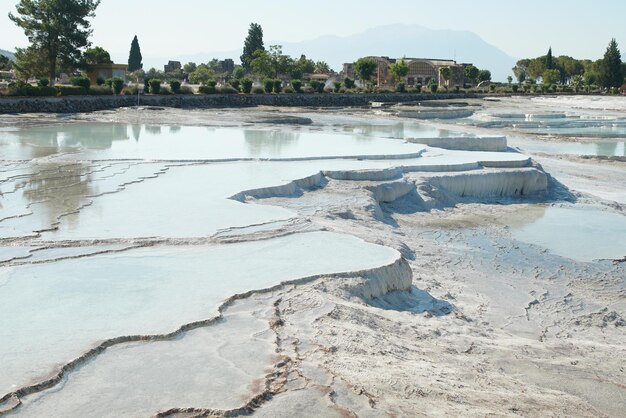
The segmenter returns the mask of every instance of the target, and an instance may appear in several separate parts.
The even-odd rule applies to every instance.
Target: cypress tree
[[[620,52],[616,41],[613,37],[609,44],[603,58],[599,63],[600,81],[603,87],[607,88],[614,87],[620,87],[624,82],[624,75]]]
[[[551,46],[546,56],[545,62],[545,66],[547,70],[551,70],[555,68],[554,66],[554,62],[552,53]]]
[[[128,71],[133,72],[142,69],[143,65],[142,64],[142,56],[137,36],[135,35],[132,41],[128,61]]]
[[[248,72],[250,69],[250,64],[253,58],[253,55],[255,51],[260,49],[265,51],[263,40],[263,31],[260,25],[255,23],[251,23],[247,36],[244,42],[243,54],[240,58],[243,66]]]

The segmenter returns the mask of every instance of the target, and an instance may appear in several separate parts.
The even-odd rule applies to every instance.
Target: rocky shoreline
[[[377,94],[285,94],[275,95],[271,94],[227,95],[220,94],[212,95],[143,95],[139,97],[139,106],[150,106],[180,108],[233,108],[263,106],[296,107],[351,107],[366,106],[373,101],[398,103],[402,102],[449,99],[465,99],[475,96],[463,93],[457,94],[447,93],[443,94],[379,93]],[[138,106],[138,96],[70,96],[68,97],[0,97],[0,114],[27,113],[77,113]]]

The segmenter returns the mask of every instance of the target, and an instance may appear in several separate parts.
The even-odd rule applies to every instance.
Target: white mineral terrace
[[[409,115],[410,106],[373,121],[374,112],[326,114],[301,110],[300,121],[312,119],[309,125],[285,122],[250,124],[255,117],[280,119],[280,112],[260,110],[225,111],[218,114],[175,110],[124,110],[72,116],[73,120],[20,122],[17,116],[0,120],[0,415],[32,417],[259,416],[364,416],[463,415],[467,410],[459,398],[481,408],[479,414],[507,414],[518,397],[526,415],[541,415],[554,408],[562,415],[603,413],[617,417],[624,404],[618,382],[624,374],[602,362],[601,355],[610,348],[618,358],[624,341],[613,330],[622,327],[624,268],[626,221],[619,204],[606,198],[624,194],[615,188],[622,173],[618,165],[585,170],[578,160],[538,160],[515,150],[507,139],[514,128],[481,126],[482,122],[507,123],[518,114],[562,112],[566,121],[573,117],[556,102],[534,103],[530,111],[518,98],[492,108],[437,105]],[[608,185],[594,196],[592,170],[607,170]],[[444,126],[421,124],[401,117],[447,118]],[[589,361],[602,382],[572,366]],[[515,137],[515,147],[521,148],[537,139]],[[602,346],[593,345],[598,332],[590,323],[602,328]],[[596,383],[598,396],[593,399],[586,392]],[[552,380],[528,370],[548,370]],[[563,355],[563,364],[554,364],[555,354]],[[560,176],[554,179],[544,163]]]

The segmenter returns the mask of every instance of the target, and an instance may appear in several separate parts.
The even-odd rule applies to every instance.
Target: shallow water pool
[[[626,255],[626,216],[620,214],[592,208],[566,207],[547,207],[543,215],[531,223],[521,226],[512,227],[511,231],[515,239],[528,243],[544,247],[552,253],[579,261],[586,262],[601,259],[618,259]]]

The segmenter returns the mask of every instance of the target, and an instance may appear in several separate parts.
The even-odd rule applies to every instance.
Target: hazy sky
[[[544,54],[550,44],[555,54],[594,59],[601,57],[610,39],[615,37],[626,57],[626,0],[526,0],[522,1],[498,0],[446,0],[442,1],[400,0],[386,2],[378,0],[316,0],[308,2],[289,0],[233,0],[227,1],[193,0],[168,1],[152,0],[102,0],[93,23],[93,43],[110,51],[115,62],[126,62],[132,36],[138,35],[144,57],[164,57],[215,51],[226,51],[241,48],[250,22],[260,23],[264,29],[266,44],[276,41],[291,42],[310,39],[327,34],[350,35],[375,26],[396,23],[417,24],[434,29],[453,29],[473,31],[487,41],[514,57],[532,57]],[[28,44],[25,35],[6,17],[19,0],[0,0],[0,48],[9,49]]]

